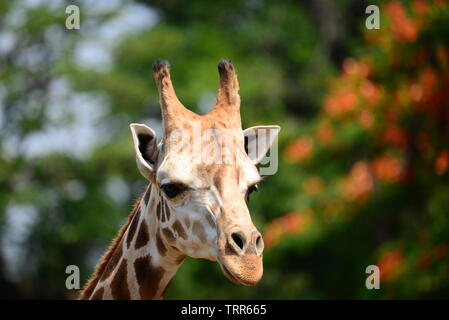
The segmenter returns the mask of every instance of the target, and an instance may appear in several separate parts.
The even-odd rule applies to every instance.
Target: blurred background
[[[183,264],[167,292],[166,299],[380,299],[449,298],[449,0],[380,1],[282,1],[266,0],[190,1],[182,5],[175,0],[135,1],[113,0],[106,1],[18,0],[0,2],[0,298],[73,298],[76,293],[65,288],[66,265],[79,265],[82,286],[146,186],[136,167],[129,122],[145,123],[160,132],[160,108],[151,69],[154,59],[165,58],[171,62],[174,85],[182,102],[196,112],[205,113],[213,106],[218,85],[217,61],[230,57],[239,72],[244,127],[262,124],[281,124],[279,143],[280,160],[278,173],[267,178],[249,204],[255,224],[263,232],[266,245],[263,280],[255,287],[236,286],[224,278],[217,263],[189,258]],[[81,14],[81,30],[67,30],[65,7],[70,4],[78,4]],[[367,290],[365,268],[374,264],[380,266],[381,290]],[[380,7],[380,30],[367,30],[365,8],[372,3]]]

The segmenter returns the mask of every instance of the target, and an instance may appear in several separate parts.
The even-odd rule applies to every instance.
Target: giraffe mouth
[[[252,271],[256,271],[257,272],[249,272],[251,273],[243,272],[238,273],[238,271],[242,269],[242,266],[234,266],[238,268],[237,269],[237,273],[231,272],[233,265],[231,264],[228,268],[225,263],[219,260],[218,261],[224,275],[232,282],[238,284],[248,286],[253,286],[258,283],[262,276],[262,268],[256,268],[260,270],[254,270],[251,266]]]
[[[220,265],[223,273],[226,277],[227,278],[232,282],[238,284],[243,284],[245,283],[241,283],[236,277],[235,278],[232,274],[221,262]]]

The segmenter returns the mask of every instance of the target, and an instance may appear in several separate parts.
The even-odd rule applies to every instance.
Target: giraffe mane
[[[82,290],[79,296],[78,300],[88,300],[99,281],[114,253],[117,247],[121,242],[125,233],[133,218],[136,214],[139,208],[142,197],[139,197],[136,201],[132,210],[128,217],[128,221],[126,223],[119,231],[117,236],[113,240],[111,244],[106,252],[102,257],[99,264],[98,264],[94,273],[85,286]]]

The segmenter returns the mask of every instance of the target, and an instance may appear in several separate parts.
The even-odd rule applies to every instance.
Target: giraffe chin
[[[250,255],[248,256],[234,256],[223,259],[218,260],[223,273],[231,282],[242,285],[249,286],[254,286],[261,280],[263,273],[262,256]]]

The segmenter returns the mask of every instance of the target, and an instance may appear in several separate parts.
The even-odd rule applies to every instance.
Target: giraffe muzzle
[[[236,283],[249,286],[257,284],[260,280],[263,274],[263,249],[264,245],[261,235],[255,228],[248,232],[244,232],[244,230],[238,229],[228,233],[226,236],[224,234],[225,241],[220,241],[221,245],[218,251],[218,261],[225,276],[230,280]]]

